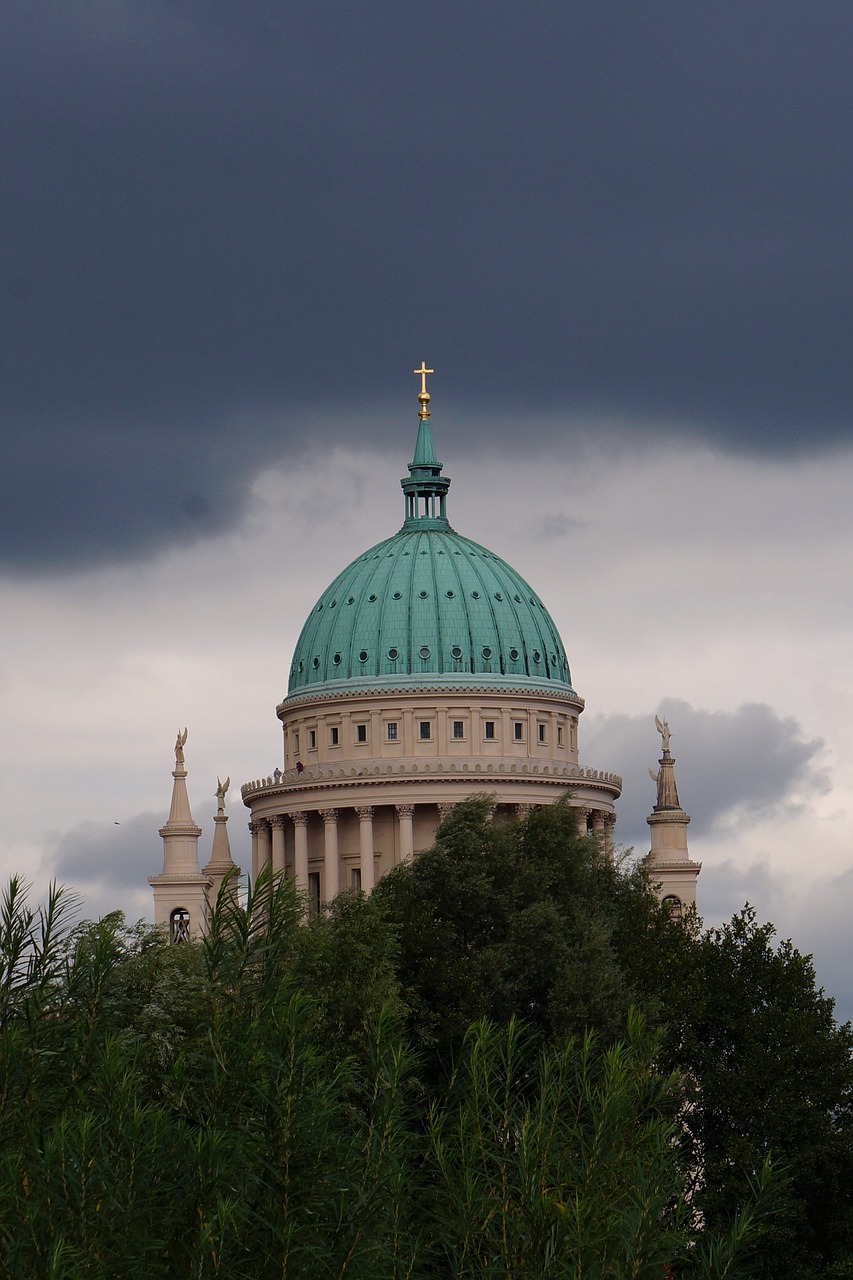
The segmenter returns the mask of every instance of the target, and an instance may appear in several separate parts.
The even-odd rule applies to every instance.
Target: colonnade
[[[248,824],[252,839],[252,882],[268,866],[274,874],[292,873],[298,889],[307,895],[310,891],[309,866],[311,855],[309,848],[309,816],[315,813],[322,822],[322,851],[313,850],[314,863],[321,859],[323,871],[323,900],[332,900],[346,885],[341,884],[341,864],[339,838],[341,817],[346,813],[355,813],[358,824],[358,846],[357,865],[361,890],[370,894],[376,883],[376,854],[374,842],[374,805],[364,805],[351,808],[314,808],[252,820]],[[414,855],[415,804],[394,804],[395,821],[397,862],[408,862]],[[615,814],[602,809],[583,807],[582,812],[587,831],[600,839],[609,856],[613,854],[613,831],[616,820]],[[518,818],[526,817],[537,805],[524,803],[507,806]],[[430,806],[438,809],[440,821],[455,807],[453,802]],[[292,857],[286,857],[286,832],[288,825],[292,828]],[[353,865],[351,854],[347,862]]]

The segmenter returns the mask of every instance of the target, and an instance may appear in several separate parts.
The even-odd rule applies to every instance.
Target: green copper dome
[[[531,684],[571,692],[570,668],[556,626],[541,601],[519,574],[491,551],[453,531],[445,516],[445,500],[449,483],[435,457],[428,421],[422,416],[414,459],[402,484],[406,499],[406,519],[399,532],[359,556],[336,577],[314,606],[297,642],[290,674],[288,697],[337,690],[343,682],[364,689],[441,683],[462,687]]]

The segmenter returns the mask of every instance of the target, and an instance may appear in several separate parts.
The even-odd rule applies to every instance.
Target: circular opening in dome
[[[424,590],[423,590],[419,592],[419,598],[424,599],[428,598],[428,592]]]
[[[537,602],[534,598],[530,598],[530,602],[531,606],[536,606]]]
[[[395,661],[399,656],[397,648],[393,647],[388,650],[388,656],[391,661]]]
[[[500,592],[496,592],[494,596],[494,598],[498,601],[503,601],[503,596]]]
[[[515,593],[514,598],[514,600],[518,603],[522,603],[520,595],[516,594]]]
[[[398,600],[402,598],[402,593],[396,590],[393,594],[393,599]]]
[[[480,597],[480,593],[476,590],[471,593],[473,599],[479,599]]]
[[[512,648],[509,652],[510,659],[513,661],[517,661],[519,656],[519,652],[516,648]]]
[[[419,651],[420,657],[425,660],[430,657],[430,650],[428,646],[422,646]]]
[[[359,653],[359,661],[363,663],[367,661],[369,656],[367,651],[363,649]]]
[[[557,659],[556,655],[552,653],[551,656],[551,661],[552,665],[556,665],[557,661]]]
[[[317,612],[319,612],[322,610],[323,606],[322,602],[317,605]]]
[[[339,653],[335,653],[333,657],[333,661],[335,665],[340,665],[343,656]]]
[[[349,596],[346,602],[349,606],[350,605],[355,602],[354,601],[354,596]]]
[[[482,652],[484,659],[489,660],[492,656],[492,652],[491,648],[487,646],[483,648]]]
[[[374,593],[373,593],[369,595],[368,600],[370,602],[375,602],[377,598],[376,594]]]
[[[455,594],[456,593],[452,590],[447,590],[446,594],[447,598],[451,598],[450,599],[454,598]]]
[[[539,651],[534,651],[532,656],[535,663],[539,663],[541,660],[541,655]]]
[[[332,608],[336,607],[337,602],[338,601],[335,600],[331,601],[329,607]]]
[[[455,660],[461,659],[462,655],[462,649],[458,645],[454,645],[451,649],[451,655]]]
[[[304,660],[300,660],[298,667],[299,672],[302,673],[304,670]]]
[[[319,668],[320,664],[320,659],[317,655],[313,659],[312,664],[315,669]]]

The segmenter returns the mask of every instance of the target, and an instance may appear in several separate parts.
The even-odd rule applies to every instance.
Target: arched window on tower
[[[186,908],[178,907],[171,912],[169,920],[170,924],[169,931],[170,943],[175,944],[190,941],[190,913]]]
[[[680,899],[675,895],[668,895],[663,898],[663,905],[668,909],[672,920],[681,921],[683,917],[683,905]]]

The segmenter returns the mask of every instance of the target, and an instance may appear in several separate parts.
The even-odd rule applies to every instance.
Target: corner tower
[[[609,843],[622,781],[615,775],[579,766],[577,721],[585,703],[574,690],[563,642],[543,602],[519,574],[493,552],[455,532],[447,518],[449,482],[433,448],[426,377],[430,372],[422,361],[417,437],[413,459],[403,480],[404,520],[398,532],[353,560],[323,592],[305,622],[292,659],[287,696],[276,709],[283,728],[282,774],[246,784],[241,791],[251,814],[254,875],[266,864],[294,875],[299,886],[319,902],[352,885],[370,891],[379,876],[431,844],[444,811],[474,792],[492,792],[498,808],[510,813],[555,800],[568,790],[588,826]]]

